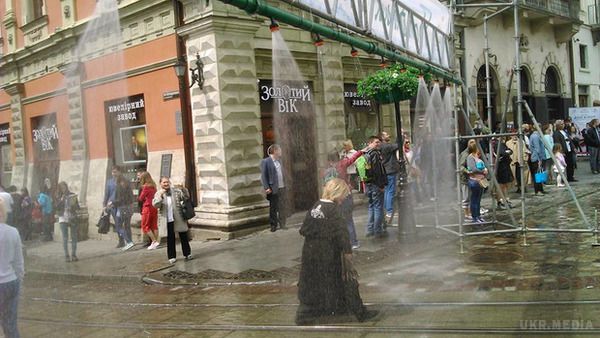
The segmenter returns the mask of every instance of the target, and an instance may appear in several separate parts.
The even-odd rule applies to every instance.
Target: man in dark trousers
[[[598,128],[599,120],[595,118],[589,122],[589,127],[583,132],[585,144],[590,157],[590,167],[593,174],[599,174],[600,168],[600,132]]]
[[[116,197],[117,185],[118,179],[121,175],[121,169],[116,165],[112,167],[111,174],[111,178],[108,179],[106,183],[105,192],[103,202],[103,206],[112,216],[115,224],[120,224],[120,222],[117,218],[117,208],[113,205],[115,201]],[[125,246],[125,242],[123,238],[119,234],[119,240],[117,248],[121,248]]]
[[[365,153],[366,163],[366,191],[369,205],[368,210],[367,237],[375,236],[382,237],[386,235],[385,230],[382,225],[383,217],[383,209],[384,191],[387,184],[387,174],[383,165],[383,157],[380,150],[381,140],[378,136],[371,136],[368,140],[368,145],[370,149]]]
[[[394,211],[394,203],[396,190],[397,176],[399,169],[399,164],[397,156],[398,145],[397,141],[392,143],[390,135],[386,132],[382,132],[381,135],[382,142],[380,148],[383,158],[383,163],[387,176],[387,185],[385,186],[384,199],[385,221],[386,225],[392,225],[391,222]]]
[[[278,144],[273,144],[267,149],[268,156],[262,160],[260,165],[261,171],[261,181],[266,194],[266,198],[270,203],[269,216],[270,228],[271,232],[276,231],[278,226],[282,229],[285,228],[285,194],[284,171],[280,160],[282,152],[281,148]]]
[[[567,180],[570,182],[574,182],[578,181],[574,177],[574,166],[573,157],[574,148],[569,139],[568,135],[564,129],[565,125],[563,120],[557,120],[555,123],[555,131],[553,134],[553,139],[555,144],[558,143],[562,145],[563,151],[565,155],[566,169]]]

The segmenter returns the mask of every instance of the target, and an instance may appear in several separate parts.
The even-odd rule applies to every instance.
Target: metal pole
[[[600,246],[599,239],[599,233],[598,212],[597,208],[595,208],[594,210],[594,214],[595,230],[594,228],[595,240],[593,244],[592,242],[592,246]]]
[[[179,82],[180,104],[182,119],[182,124],[184,148],[184,158],[186,171],[185,174],[185,186],[189,192],[192,201],[195,207],[198,201],[197,196],[196,176],[193,134],[192,119],[189,104],[189,93],[187,71],[188,67],[184,53],[185,49],[185,41],[177,33],[176,50],[178,58],[178,62],[183,62],[186,66],[186,72],[184,76],[178,77]],[[175,18],[175,30],[183,23],[181,3],[177,0],[173,0],[173,6]]]
[[[394,105],[396,124],[396,129],[399,155],[398,189],[397,199],[397,208],[398,235],[405,235],[411,232],[415,226],[415,222],[412,207],[407,192],[407,177],[408,179],[406,164],[403,147],[404,139],[402,132],[402,122],[399,102],[395,100]]]
[[[515,34],[514,38],[515,48],[515,68],[514,70],[517,84],[516,88],[517,96],[516,94],[517,102],[517,120],[519,136],[519,140],[517,149],[519,162],[521,173],[520,187],[521,193],[521,217],[523,237],[523,246],[528,246],[526,239],[527,234],[525,206],[525,184],[526,180],[524,166],[528,164],[523,162],[524,138],[522,126],[523,122],[522,109],[522,99],[521,68],[520,41],[520,26],[518,0],[513,0],[514,22],[514,30]]]

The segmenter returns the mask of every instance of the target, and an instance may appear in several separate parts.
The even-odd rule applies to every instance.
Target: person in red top
[[[148,172],[143,172],[140,176],[140,184],[142,188],[138,198],[139,201],[142,205],[141,213],[142,217],[141,222],[141,228],[143,233],[148,235],[152,242],[148,248],[148,250],[156,249],[160,243],[158,233],[158,213],[156,208],[152,204],[152,200],[157,190],[156,188],[156,184]]]
[[[369,145],[363,149],[355,152],[349,157],[344,157],[340,159],[338,152],[334,151],[328,155],[329,167],[323,174],[323,180],[325,185],[332,178],[338,178],[343,180],[348,186],[351,192],[352,185],[349,176],[347,173],[347,168],[355,162],[365,152],[369,150]],[[350,238],[352,249],[358,249],[360,245],[357,239],[355,227],[352,214],[353,208],[353,201],[352,194],[350,194],[342,201],[341,208],[345,218]]]

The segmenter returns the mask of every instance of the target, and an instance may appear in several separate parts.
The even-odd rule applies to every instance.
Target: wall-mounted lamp
[[[272,18],[270,18],[271,23],[269,27],[271,32],[273,33],[279,31],[280,28],[277,22]]]
[[[189,87],[190,88],[197,83],[199,88],[203,90],[204,78],[203,73],[203,69],[204,65],[201,60],[198,53],[196,55],[195,68],[189,68],[191,73],[191,77],[192,81]],[[186,62],[184,60],[180,59],[175,65],[174,67],[176,74],[181,80],[185,75]]]
[[[190,68],[192,81],[190,85],[190,89],[195,83],[197,83],[199,88],[203,89],[204,80],[203,69],[204,65],[201,60],[199,56],[199,53],[196,53],[196,55],[195,68]]]
[[[580,41],[580,39],[578,38],[576,38],[572,41],[575,43],[581,42]]]

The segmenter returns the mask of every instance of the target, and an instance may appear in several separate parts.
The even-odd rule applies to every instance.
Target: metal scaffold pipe
[[[225,3],[236,7],[245,11],[250,14],[256,14],[270,18],[313,33],[316,33],[323,37],[347,44],[360,49],[370,54],[375,54],[381,56],[390,60],[399,62],[417,68],[424,72],[444,79],[453,83],[460,84],[463,82],[450,72],[426,63],[418,61],[412,58],[378,46],[373,42],[358,38],[315,22],[266,4],[261,0],[219,0]]]

